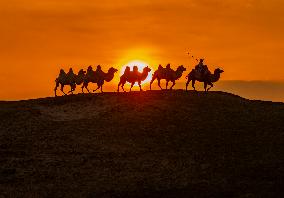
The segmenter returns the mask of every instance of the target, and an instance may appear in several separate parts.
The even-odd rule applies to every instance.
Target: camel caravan
[[[119,71],[111,66],[105,74],[100,65],[99,64],[94,72],[92,66],[89,66],[85,72],[82,68],[76,75],[71,67],[67,73],[61,68],[59,75],[55,81],[56,85],[54,91],[56,97],[57,95],[57,90],[59,86],[61,92],[65,95],[69,94],[69,93],[73,94],[76,89],[77,85],[82,85],[81,88],[83,94],[85,89],[89,94],[90,92],[88,87],[89,83],[97,84],[97,88],[93,92],[99,90],[103,93],[103,86],[105,82],[109,82],[113,80],[115,73]],[[207,92],[213,87],[213,83],[217,82],[220,79],[221,75],[224,71],[219,68],[215,69],[214,73],[211,73],[207,66],[208,65],[204,65],[204,59],[200,59],[198,65],[196,65],[186,77],[187,78],[186,87],[186,91],[188,90],[188,86],[191,81],[192,83],[192,87],[195,91],[195,82],[197,81],[203,83],[205,92]],[[158,80],[158,85],[162,91],[161,83],[160,85],[161,80],[166,80],[166,89],[167,91],[169,82],[173,83],[169,89],[172,90],[175,85],[177,80],[181,78],[186,69],[183,65],[180,66],[174,71],[169,63],[165,68],[161,65],[159,65],[157,70],[153,73],[152,78],[150,82],[150,90],[152,89],[152,85],[155,80]],[[151,70],[148,66],[143,68],[143,72],[139,72],[137,66],[134,66],[132,72],[129,66],[126,66],[124,73],[121,77],[118,85],[117,92],[119,92],[121,87],[125,93],[124,86],[127,82],[131,84],[130,91],[131,91],[135,83],[138,83],[141,92],[142,90],[141,83],[146,80]],[[70,91],[66,94],[64,91],[64,86],[70,86]]]

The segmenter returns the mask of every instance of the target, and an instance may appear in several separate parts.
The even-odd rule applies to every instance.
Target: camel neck
[[[178,69],[177,70],[175,73],[175,78],[177,79],[181,77],[183,72],[184,71],[182,71]]]
[[[147,77],[148,76],[148,72],[147,71],[143,71],[143,72],[141,76],[141,81],[144,81]]]
[[[216,72],[215,71],[213,77],[212,82],[215,82],[219,80],[220,78],[220,73]]]
[[[109,82],[114,78],[114,73],[113,72],[109,72],[105,74],[105,79],[108,83]]]

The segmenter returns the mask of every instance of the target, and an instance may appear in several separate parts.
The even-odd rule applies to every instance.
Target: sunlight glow
[[[138,66],[139,72],[143,72],[143,68],[147,66],[151,69],[151,72],[149,72],[148,77],[141,83],[142,85],[151,81],[153,70],[150,66],[150,65],[145,62],[138,60],[134,60],[130,62],[129,62],[122,67],[120,73],[120,75],[123,75],[124,71],[127,65],[128,66],[133,70],[133,66]],[[139,84],[135,83],[135,87],[136,86]]]

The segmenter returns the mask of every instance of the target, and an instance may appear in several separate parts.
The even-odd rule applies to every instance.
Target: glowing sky
[[[106,0],[102,1],[90,0],[0,0],[0,100],[50,96],[54,85],[54,81],[61,67],[67,70],[71,65],[75,70],[90,65],[101,64],[106,71],[109,66],[121,67],[132,60],[140,60],[150,64],[156,69],[159,63],[164,64],[171,63],[174,67],[183,64],[192,69],[194,62],[189,60],[186,53],[190,51],[197,57],[204,57],[211,70],[218,65],[225,70],[222,80],[253,80],[284,81],[284,68],[282,62],[282,58],[284,50],[284,13],[284,1],[280,0],[141,0]],[[118,75],[113,83],[114,86],[118,80]]]

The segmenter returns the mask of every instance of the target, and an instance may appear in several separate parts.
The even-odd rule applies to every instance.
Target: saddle
[[[196,66],[194,70],[195,71],[195,75],[196,77],[201,79],[202,78],[203,78],[211,72],[209,71],[207,66],[205,65],[202,67],[198,67]]]

